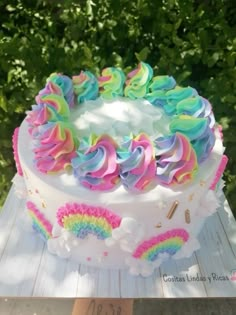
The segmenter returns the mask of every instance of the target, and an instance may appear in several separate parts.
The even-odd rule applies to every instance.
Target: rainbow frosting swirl
[[[118,157],[118,162],[120,166],[120,174],[121,180],[125,187],[129,189],[133,189],[142,190],[147,186],[154,180],[156,170],[154,149],[149,137],[144,134],[141,134],[134,138],[127,137],[121,148],[117,153]]]
[[[71,164],[71,159],[75,156],[76,148],[78,144],[76,137],[75,132],[70,124],[66,122],[60,121],[55,122],[49,122],[46,124],[39,127],[39,133],[37,137],[36,146],[34,150],[35,156],[35,160],[36,166],[38,170],[44,173],[58,172],[65,168]]]
[[[56,94],[49,94],[47,95],[43,95],[37,100],[41,102],[40,103],[36,105],[32,105],[32,110],[28,112],[27,113],[27,117],[26,119],[29,124],[29,130],[30,134],[37,133],[38,127],[45,124],[49,121],[57,122],[58,121],[64,120],[68,120],[70,115],[70,113],[68,105],[64,98],[64,97],[61,96]]]
[[[87,139],[83,139],[80,144],[79,150],[77,152],[77,156],[72,159],[72,167],[73,167],[75,176],[77,177],[82,185],[93,190],[107,190],[113,188],[119,181],[119,168],[116,162],[116,151],[117,145],[111,137],[107,135],[103,135],[98,137],[92,135]]]
[[[157,76],[153,77],[152,81],[149,87],[150,91],[153,92],[159,90],[169,90],[173,89],[176,85],[176,81],[175,80],[172,76],[163,75],[161,76]]]
[[[64,97],[63,92],[59,86],[53,82],[50,81],[46,83],[45,87],[41,90],[40,90],[38,94],[35,98],[37,104],[40,104],[44,102],[41,99],[42,96],[50,94],[54,94],[59,95]]]
[[[106,99],[112,99],[115,97],[124,95],[123,94],[123,86],[125,82],[125,75],[123,71],[119,69],[113,67],[109,67],[102,70],[102,76],[98,79],[99,83],[99,90],[102,97]]]
[[[58,209],[57,214],[57,218],[58,224],[67,230],[72,232],[74,234],[79,238],[83,239],[90,234],[95,235],[98,239],[103,240],[111,236],[113,229],[119,227],[122,218],[111,211],[105,208],[84,204],[73,203],[71,204],[68,203]]]
[[[212,111],[212,107],[208,100],[200,96],[194,96],[196,97],[191,97],[183,100],[176,104],[176,114],[179,115],[186,115],[194,117],[203,118],[208,118],[209,122],[209,127],[212,129],[215,123],[215,119]]]
[[[68,104],[70,108],[74,106],[74,93],[72,79],[67,76],[62,74],[56,73],[52,73],[47,80],[48,83],[51,82],[58,86],[61,90],[65,99]]]
[[[87,71],[81,71],[80,75],[72,77],[74,88],[74,92],[77,97],[78,104],[79,103],[83,103],[86,101],[91,100],[95,100],[98,96],[99,89],[98,82],[96,78],[91,72]]]
[[[197,158],[195,152],[186,136],[178,132],[174,134],[169,136],[161,137],[155,140],[156,158],[156,172],[158,180],[162,183],[166,185],[177,184],[175,183],[182,184],[190,180],[192,180],[197,171],[198,167]]]
[[[141,62],[135,70],[131,71],[128,75],[128,79],[126,82],[126,86],[124,92],[125,96],[126,96],[132,99],[143,98],[147,93],[149,88],[149,84],[152,78],[153,74],[153,69],[147,64],[143,62]]]
[[[184,115],[180,115],[172,120],[170,124],[170,130],[174,133],[179,132],[185,135],[190,141],[197,155],[198,161],[200,163],[207,159],[214,145],[215,141],[215,136],[213,130],[211,130],[209,126],[209,122],[207,118],[197,118],[190,116]]]

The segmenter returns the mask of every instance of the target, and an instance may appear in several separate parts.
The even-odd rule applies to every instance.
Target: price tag
[[[131,299],[99,299],[93,298],[95,299],[78,299],[75,301],[73,310],[72,315],[132,315],[133,313],[133,300]]]

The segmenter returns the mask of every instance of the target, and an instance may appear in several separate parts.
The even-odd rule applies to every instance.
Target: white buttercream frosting
[[[142,132],[148,134],[152,140],[169,133],[169,128],[170,118],[163,114],[163,110],[152,105],[145,99],[129,100],[121,97],[111,101],[100,98],[95,101],[88,101],[81,105],[76,110],[71,113],[72,122],[76,128],[79,138],[86,136],[87,138],[92,132],[98,135],[107,134],[113,137],[118,141],[131,133],[135,135]]]

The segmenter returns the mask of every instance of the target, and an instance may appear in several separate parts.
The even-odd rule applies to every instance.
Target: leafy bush
[[[25,111],[31,107],[37,92],[44,84],[46,77],[53,72],[63,72],[69,75],[79,73],[82,68],[94,71],[98,74],[99,70],[107,66],[121,66],[126,72],[135,66],[139,60],[146,61],[154,67],[156,73],[173,75],[179,84],[192,86],[212,102],[217,120],[222,124],[225,138],[226,153],[230,158],[225,177],[227,181],[226,193],[233,208],[236,209],[236,199],[233,194],[236,184],[236,147],[235,132],[236,118],[235,111],[236,97],[235,93],[236,87],[236,38],[235,34],[236,8],[233,1],[219,0],[198,1],[190,0],[139,0],[135,1],[125,0],[96,0],[66,1],[40,0],[36,1],[26,0],[0,0],[0,17],[2,24],[0,32],[0,178],[1,203],[10,187],[10,180],[15,172],[11,146],[11,136],[14,129],[23,120]]]

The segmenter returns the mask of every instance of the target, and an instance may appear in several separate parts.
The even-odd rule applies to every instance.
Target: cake
[[[214,213],[219,205],[217,189],[227,161],[224,151],[221,128],[215,121],[211,104],[192,87],[179,87],[173,77],[166,75],[154,75],[152,67],[142,61],[135,69],[126,75],[121,69],[112,67],[104,69],[98,77],[86,70],[71,78],[63,74],[54,73],[48,77],[45,87],[36,95],[36,103],[28,112],[20,127],[16,128],[13,137],[13,147],[18,175],[26,185],[26,210],[35,231],[45,240],[49,251],[57,256],[100,268],[121,269],[127,268],[132,275],[150,276],[157,267],[168,260],[189,257],[200,247],[198,236],[207,217]]]

